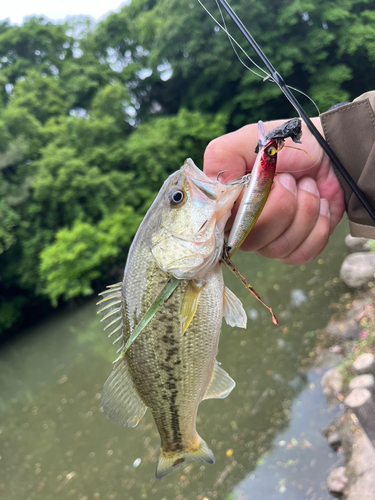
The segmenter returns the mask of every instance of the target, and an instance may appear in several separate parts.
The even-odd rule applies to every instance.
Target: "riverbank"
[[[320,340],[316,350],[314,363],[323,364],[331,366],[325,373],[321,382],[323,392],[331,404],[340,404],[342,408],[342,415],[334,420],[327,428],[323,430],[323,434],[333,449],[345,456],[345,465],[332,470],[327,479],[327,486],[332,495],[348,500],[373,500],[375,490],[375,455],[373,430],[375,426],[375,398],[374,394],[375,340],[375,285],[373,275],[366,283],[362,282],[360,288],[349,291],[341,296],[338,302],[330,306],[336,310],[326,328],[319,336]],[[360,254],[352,254],[348,259],[352,260],[352,255]],[[369,254],[370,259],[375,255]]]

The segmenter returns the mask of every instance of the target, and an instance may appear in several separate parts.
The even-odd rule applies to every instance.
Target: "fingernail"
[[[320,201],[320,214],[327,217],[329,216],[329,201],[323,198]]]
[[[281,184],[295,195],[297,189],[296,182],[293,176],[287,173],[281,173],[283,174],[279,174],[278,178]]]
[[[301,189],[311,193],[317,196],[319,195],[319,192],[317,188],[316,183],[312,178],[306,177],[299,182],[298,187]]]

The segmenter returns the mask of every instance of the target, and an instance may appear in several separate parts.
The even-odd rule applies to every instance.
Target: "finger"
[[[264,247],[276,239],[283,234],[293,221],[295,217],[297,206],[297,189],[296,182],[292,175],[284,173],[275,177],[274,184],[264,208],[257,221],[246,240],[241,247],[242,250],[249,250],[254,251]]]
[[[204,156],[204,172],[210,177],[216,177],[219,172],[226,171],[221,178],[221,182],[228,182],[245,174],[251,171],[253,165],[256,157],[254,150],[258,142],[258,133],[256,124],[249,124],[236,131],[217,138],[210,142],[207,147]],[[299,178],[305,176],[307,171],[309,171],[309,176],[313,176],[312,172],[319,168],[320,163],[322,159],[321,149],[316,140],[309,131],[303,124],[302,145],[296,145],[306,152],[285,148],[278,154],[278,160],[277,171],[283,171],[294,172],[295,177]],[[277,120],[265,123],[267,133],[274,128],[284,123],[287,120]],[[319,118],[312,119],[316,126],[320,127]],[[286,144],[293,145],[292,139],[287,139]]]
[[[204,154],[204,171],[208,177],[216,177],[219,172],[226,171],[220,178],[223,183],[231,181],[244,175],[250,171],[255,160],[256,156],[254,150],[257,143],[257,124],[250,124],[236,131],[217,138],[210,142],[207,147]]]
[[[320,197],[329,200],[330,216],[330,235],[333,231],[342,218],[345,209],[344,192],[331,165],[325,168],[324,164],[316,179],[318,188],[320,193]]]
[[[260,249],[256,252],[263,256],[280,260],[286,257],[298,248],[309,235],[314,228],[319,216],[320,204],[319,192],[315,181],[309,177],[305,177],[297,183],[297,204],[295,216],[293,221],[284,233],[267,245]]]
[[[300,265],[315,259],[324,249],[328,241],[330,233],[330,217],[329,204],[326,199],[320,199],[320,213],[314,228],[306,239],[302,243],[299,247],[286,257],[280,260],[284,263],[294,265]]]

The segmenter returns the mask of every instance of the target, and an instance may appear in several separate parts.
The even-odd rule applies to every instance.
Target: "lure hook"
[[[219,181],[219,177],[223,174],[227,172],[227,170],[226,170],[219,172],[217,175],[216,180]]]

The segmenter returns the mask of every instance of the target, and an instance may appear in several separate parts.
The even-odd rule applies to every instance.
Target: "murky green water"
[[[227,400],[205,400],[199,407],[197,429],[215,453],[216,462],[213,466],[191,463],[158,482],[153,476],[159,448],[159,439],[149,411],[136,429],[121,428],[105,416],[99,407],[100,388],[110,372],[115,350],[102,330],[96,315],[94,302],[73,313],[57,314],[0,349],[0,500],[54,499],[101,500],[107,499],[208,500],[326,500],[330,498],[324,487],[327,471],[337,460],[319,432],[335,416],[337,409],[328,407],[320,389],[321,368],[305,372],[301,361],[308,357],[315,344],[314,330],[324,327],[333,311],[330,306],[346,288],[338,280],[339,267],[346,252],[343,242],[348,227],[342,223],[319,260],[305,266],[294,268],[249,254],[239,254],[236,263],[268,304],[273,306],[282,326],[278,328],[272,325],[269,313],[257,303],[233,276],[225,276],[230,288],[241,298],[249,317],[248,330],[234,329],[223,325],[218,359],[238,384]]]

